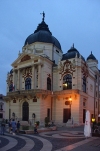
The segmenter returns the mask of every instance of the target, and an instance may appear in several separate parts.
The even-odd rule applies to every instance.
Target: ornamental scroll
[[[61,74],[61,78],[66,74],[70,73],[71,74],[73,75],[73,72],[75,72],[75,60],[72,61],[74,62],[72,62],[68,60],[66,60],[66,61],[62,63],[61,61],[60,64],[60,70],[59,74]]]
[[[32,78],[32,68],[26,68],[24,69],[23,70],[23,78],[26,79],[28,77]]]
[[[88,72],[88,67],[86,63],[83,63],[82,68],[81,66],[81,71],[85,77],[88,77],[89,71]]]

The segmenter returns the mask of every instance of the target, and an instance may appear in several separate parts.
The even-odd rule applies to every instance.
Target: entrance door
[[[85,119],[86,113],[86,109],[83,109],[83,123],[85,123]]]
[[[23,118],[21,119],[24,121],[28,121],[29,117],[29,106],[28,102],[24,102],[22,108],[22,114]]]
[[[69,120],[67,119],[70,119],[70,108],[67,108],[63,110],[63,123],[65,123]]]

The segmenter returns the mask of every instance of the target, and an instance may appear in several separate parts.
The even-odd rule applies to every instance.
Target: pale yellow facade
[[[99,78],[98,61],[94,59],[89,59],[85,61],[80,54],[78,55],[74,46],[70,49],[76,52],[76,56],[68,59],[63,59],[63,52],[54,44],[46,42],[37,42],[39,41],[27,44],[22,47],[22,52],[18,54],[18,58],[12,63],[12,70],[8,73],[7,78],[7,94],[5,98],[6,102],[6,119],[13,118],[17,120],[27,120],[34,124],[34,120],[40,122],[40,125],[44,125],[46,123],[44,121],[45,117],[49,116],[50,121],[54,121],[56,125],[57,124],[67,124],[67,122],[73,119],[74,123],[79,124],[83,124],[85,119],[85,114],[86,110],[90,110],[91,117],[95,116],[96,120],[98,120],[99,108]],[[65,75],[70,75],[72,83],[71,84],[72,87],[69,89],[64,89],[64,79]],[[83,91],[83,77],[87,78],[86,79],[86,92]],[[47,79],[51,80],[51,83],[47,83]],[[34,119],[33,114],[36,114]],[[70,118],[66,115],[69,114]],[[10,86],[13,85],[13,88]],[[96,79],[95,77],[96,74]]]

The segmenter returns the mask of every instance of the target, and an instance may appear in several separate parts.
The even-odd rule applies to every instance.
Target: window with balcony
[[[63,90],[72,89],[72,76],[69,74],[68,74],[64,76],[63,79]]]
[[[27,90],[31,89],[31,78],[27,78],[25,81],[25,90]]]
[[[13,85],[12,83],[9,87],[9,92],[12,92],[13,90]]]

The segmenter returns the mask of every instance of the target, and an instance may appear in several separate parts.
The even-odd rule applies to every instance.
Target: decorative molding
[[[73,72],[75,72],[75,67],[74,63],[70,62],[72,61],[66,60],[64,63],[60,62],[60,70],[59,74],[61,74],[61,78],[66,74],[70,73],[71,74],[73,75]]]
[[[88,77],[89,73],[88,69],[88,65],[85,63],[87,62],[83,63],[82,68],[81,66],[81,71],[83,74],[83,76]]]
[[[42,99],[46,99],[48,95],[44,94],[42,94]]]
[[[32,68],[27,68],[23,69],[22,73],[22,77],[25,79],[28,77],[32,78]]]

